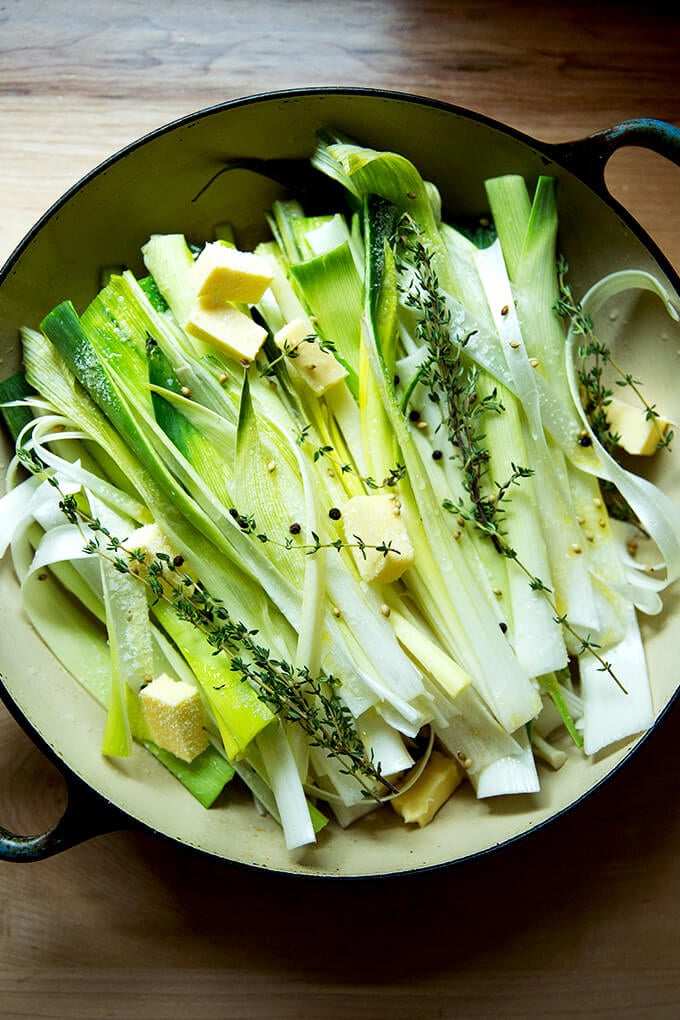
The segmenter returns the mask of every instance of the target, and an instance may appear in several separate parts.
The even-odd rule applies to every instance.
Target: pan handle
[[[135,827],[133,820],[72,774],[63,773],[67,785],[68,799],[64,814],[54,827],[41,834],[30,836],[16,835],[0,825],[0,860],[27,863],[45,859],[60,853],[96,836],[106,833]]]
[[[551,156],[597,190],[607,193],[604,178],[606,164],[616,150],[628,146],[637,146],[650,149],[665,157],[680,167],[680,128],[664,121],[648,118],[636,118],[621,122],[611,127],[598,131],[583,139],[552,145],[550,151]]]

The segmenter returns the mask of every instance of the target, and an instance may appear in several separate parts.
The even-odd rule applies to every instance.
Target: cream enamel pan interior
[[[18,325],[35,326],[56,303],[69,297],[80,310],[95,293],[100,265],[124,264],[141,271],[139,249],[152,232],[181,231],[196,239],[210,236],[215,222],[232,221],[241,245],[254,241],[262,230],[263,212],[281,190],[268,179],[243,169],[222,175],[194,202],[196,196],[225,160],[240,158],[303,158],[309,156],[317,129],[330,124],[371,147],[395,149],[414,159],[423,174],[439,186],[449,215],[477,215],[485,210],[483,178],[499,173],[523,173],[532,185],[539,173],[553,173],[560,179],[561,245],[573,269],[572,282],[577,295],[606,272],[629,267],[648,269],[677,294],[678,279],[665,259],[624,210],[606,199],[602,176],[607,157],[619,144],[646,143],[678,161],[679,140],[656,122],[631,122],[630,134],[620,128],[572,145],[547,146],[464,110],[408,96],[368,91],[323,89],[255,97],[202,111],[156,132],[111,159],[71,190],[37,225],[10,260],[0,278],[0,362],[4,376],[19,368]],[[292,856],[285,851],[277,825],[256,815],[248,796],[227,790],[214,809],[204,811],[164,769],[139,749],[129,761],[109,761],[98,753],[103,712],[57,664],[24,617],[8,558],[0,566],[0,670],[5,701],[33,737],[60,763],[70,783],[71,804],[57,839],[46,836],[40,856],[132,819],[167,837],[230,861],[284,872],[331,876],[385,875],[427,869],[468,858],[520,837],[560,814],[593,790],[633,752],[639,738],[589,760],[575,752],[560,773],[541,768],[543,790],[539,795],[477,803],[469,790],[456,794],[427,829],[415,831],[402,825],[388,808],[343,831],[331,824],[316,846]],[[669,320],[658,301],[650,298],[621,302],[612,332],[624,325],[631,370],[640,372],[657,405],[680,422],[680,329]],[[665,592],[663,617],[643,621],[657,717],[668,708],[677,690],[677,649],[680,638],[678,591]],[[678,453],[657,459],[655,480],[671,493],[680,494]],[[112,818],[96,823],[78,818],[78,806],[90,789],[102,819],[114,807]],[[2,463],[10,451],[3,438]]]

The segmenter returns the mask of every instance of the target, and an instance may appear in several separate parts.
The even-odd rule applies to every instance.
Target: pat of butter
[[[619,446],[632,455],[651,455],[656,451],[658,444],[667,434],[673,424],[661,416],[647,419],[645,407],[636,407],[614,397],[606,409],[607,417],[613,432],[619,435]]]
[[[132,550],[139,550],[147,555],[161,552],[173,558],[177,555],[167,537],[156,523],[141,526],[129,534],[126,540],[126,547]]]
[[[208,745],[208,737],[204,726],[202,706],[199,691],[185,681],[176,681],[163,672],[141,691],[140,697],[145,717],[153,742],[186,762],[192,762]]]
[[[126,548],[142,553],[147,558],[146,567],[159,553],[182,567],[182,575],[189,575],[196,581],[195,575],[183,558],[173,546],[165,534],[156,523],[152,523],[140,527],[130,533],[125,542]]]
[[[273,279],[271,268],[265,259],[251,252],[241,251],[218,241],[207,243],[194,263],[192,270],[193,279],[198,296],[207,300],[222,303],[228,302],[254,304],[260,300]]]
[[[388,495],[360,495],[351,498],[341,511],[346,543],[356,543],[359,538],[364,548],[352,548],[361,578],[368,582],[389,583],[398,579],[414,561],[414,550],[400,512],[399,501]]]
[[[454,759],[434,750],[423,772],[414,785],[391,801],[393,809],[408,823],[414,823],[422,828],[430,822],[436,813],[449,798],[461,783],[464,777],[464,772]]]
[[[268,333],[248,315],[233,305],[221,304],[201,299],[194,307],[185,325],[185,330],[192,336],[205,342],[231,357],[240,360],[253,361],[262,346]]]
[[[274,336],[275,343],[281,351],[291,352],[294,356],[287,359],[287,365],[305,381],[316,395],[321,395],[348,375],[347,371],[329,350],[322,350],[310,321],[300,318],[286,324]]]

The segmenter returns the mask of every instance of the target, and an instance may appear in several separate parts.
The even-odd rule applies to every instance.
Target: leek
[[[561,729],[590,755],[646,729],[654,715],[636,612],[659,613],[662,591],[680,575],[680,511],[653,486],[625,471],[598,442],[580,402],[576,327],[559,314],[561,278],[556,267],[559,201],[555,180],[541,176],[532,194],[523,178],[508,174],[485,182],[494,224],[483,238],[447,221],[438,191],[404,155],[370,149],[331,131],[320,134],[311,165],[344,188],[347,206],[308,213],[299,197],[277,201],[264,216],[273,236],[254,250],[271,267],[272,283],[255,305],[237,304],[268,331],[258,355],[242,363],[231,346],[213,347],[184,329],[197,302],[193,251],[183,234],[154,234],[142,248],[146,277],[112,269],[85,310],[65,300],[44,317],[40,331],[23,329],[24,372],[0,388],[4,417],[16,444],[0,516],[0,552],[10,549],[29,615],[64,665],[105,708],[102,750],[128,756],[141,743],[207,806],[235,772],[280,826],[288,849],[312,845],[326,820],[312,800],[326,798],[339,825],[363,816],[419,769],[414,748],[423,734],[457,758],[479,799],[538,791],[537,759],[561,769],[567,756],[550,740]],[[159,668],[196,687],[211,745],[188,765],[151,743],[138,692]],[[389,556],[390,570],[402,552],[344,529],[359,496],[399,517],[410,544],[400,572],[367,574],[365,554]],[[655,541],[664,569],[649,576],[628,556],[600,498],[599,479],[615,484]],[[276,333],[296,321],[344,366],[314,389]],[[596,284],[582,302],[584,316],[624,286],[651,288],[677,314],[661,285],[642,273],[623,273]],[[43,592],[68,591],[67,627],[50,620]],[[228,225],[216,224],[214,235],[234,248],[238,241]],[[579,665],[576,690],[568,678],[567,664]]]

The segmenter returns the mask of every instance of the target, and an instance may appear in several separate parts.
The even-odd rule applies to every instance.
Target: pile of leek
[[[496,239],[482,247],[442,216],[438,192],[407,159],[323,133],[311,162],[347,190],[347,208],[309,217],[295,199],[275,203],[267,217],[272,237],[254,250],[271,266],[272,285],[248,311],[270,334],[255,362],[247,366],[189,335],[183,327],[194,299],[191,270],[200,247],[179,234],[151,236],[143,251],[148,276],[115,272],[81,315],[67,300],[48,313],[38,329],[22,329],[24,371],[0,390],[17,448],[0,508],[0,553],[10,550],[32,624],[65,666],[106,708],[101,752],[128,756],[137,740],[208,807],[236,772],[259,804],[281,822],[288,848],[312,843],[327,820],[316,805],[324,802],[343,826],[376,806],[385,791],[378,783],[357,783],[346,763],[272,708],[224,650],[216,656],[203,634],[84,540],[82,520],[95,520],[117,542],[149,531],[168,560],[178,553],[187,570],[291,675],[335,677],[337,695],[367,752],[391,786],[411,770],[424,731],[462,764],[478,798],[538,790],[537,757],[559,768],[566,754],[547,739],[563,728],[588,755],[649,727],[654,710],[636,612],[659,612],[661,591],[680,573],[680,512],[661,491],[625,471],[602,450],[582,410],[570,352],[576,339],[558,315],[556,181],[541,176],[532,197],[524,180],[510,175],[485,182]],[[349,498],[379,489],[397,499],[416,553],[413,566],[390,585],[364,583],[337,511]],[[151,743],[137,697],[145,679],[162,671],[186,680],[200,690],[211,744],[189,765]],[[437,359],[449,360],[471,407],[476,401],[484,462],[478,478],[486,505],[502,500],[502,530],[480,529],[446,409],[448,397]],[[331,346],[346,379],[316,397],[270,340],[275,331],[297,318]],[[664,568],[650,576],[626,555],[600,496],[598,478],[614,481],[659,549]],[[597,283],[582,303],[591,313],[618,287],[649,288],[678,316],[660,284],[645,274],[620,273]],[[435,353],[427,321],[435,304],[447,354]],[[68,626],[55,622],[50,606],[57,592],[68,593]],[[57,503],[72,496],[83,517],[66,519]]]

